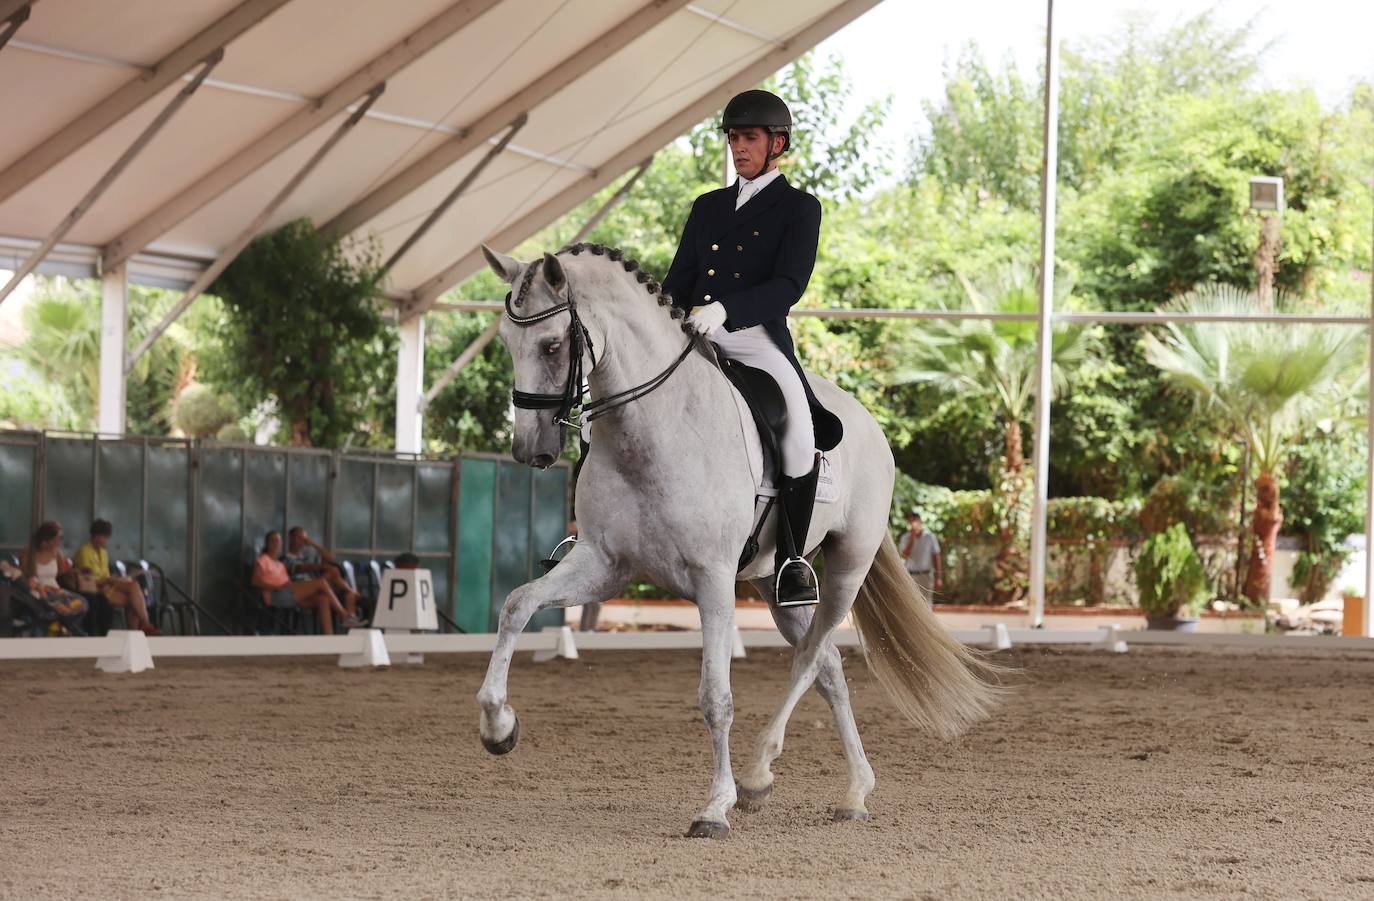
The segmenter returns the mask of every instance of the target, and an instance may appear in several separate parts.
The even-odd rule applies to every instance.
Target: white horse
[[[824,379],[810,377],[818,399],[844,422],[844,441],[827,455],[839,489],[837,501],[818,504],[804,545],[809,559],[822,554],[821,600],[816,609],[770,607],[780,632],[795,646],[789,688],[758,743],[752,762],[735,783],[728,744],[734,709],[729,678],[738,562],[755,524],[756,495],[763,467],[758,434],[706,344],[693,345],[681,314],[648,275],[614,249],[579,244],[527,264],[484,247],[490,268],[514,287],[499,331],[514,360],[516,404],[513,454],[518,461],[545,468],[557,460],[564,444],[560,415],[580,396],[584,370],[590,390],[583,416],[596,419],[575,495],[580,540],[555,570],[510,592],[501,611],[498,640],[478,698],[482,744],[493,754],[509,753],[518,739],[518,720],[507,698],[507,675],[518,636],[536,611],[617,597],[629,580],[646,580],[697,602],[703,645],[699,701],[711,738],[715,765],[709,797],[686,833],[693,837],[725,837],[731,808],[758,809],[769,798],[789,716],[813,681],[832,709],[848,767],[848,788],[833,812],[836,820],[863,820],[874,776],[861,744],[832,633],[853,609],[868,664],[904,715],[936,736],[952,737],[987,715],[1000,690],[989,680],[997,668],[983,663],[940,625],[903,567],[887,526],[895,472],[890,448],[878,424],[858,402]],[[769,538],[738,578],[750,580],[770,599],[773,556]]]

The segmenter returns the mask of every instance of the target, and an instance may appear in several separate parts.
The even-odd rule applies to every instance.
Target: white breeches
[[[787,356],[780,350],[761,325],[734,332],[719,328],[710,336],[727,358],[764,371],[773,377],[781,390],[787,409],[787,426],[781,440],[783,474],[794,479],[809,474],[814,466],[815,444],[811,412],[803,383]]]

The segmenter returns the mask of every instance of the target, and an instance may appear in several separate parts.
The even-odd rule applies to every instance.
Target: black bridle
[[[521,409],[554,409],[554,422],[563,428],[578,428],[650,393],[663,384],[689,355],[695,344],[690,339],[680,355],[664,370],[644,383],[609,396],[581,403],[588,390],[584,383],[583,348],[591,355],[592,369],[598,364],[591,337],[578,314],[575,297],[569,284],[567,301],[528,316],[517,315],[515,308],[524,300],[539,263],[528,266],[513,304],[511,292],[505,298],[506,314],[514,324],[523,327],[543,321],[566,311],[570,315],[569,338],[569,366],[563,389],[557,393],[526,392],[513,389],[512,400],[515,407]],[[574,418],[574,410],[581,406],[581,416]]]

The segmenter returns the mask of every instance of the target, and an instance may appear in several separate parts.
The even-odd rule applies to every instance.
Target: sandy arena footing
[[[794,716],[771,805],[761,813],[732,813],[733,835],[721,843],[681,838],[709,786],[709,743],[695,700],[700,657],[692,652],[588,652],[579,660],[535,664],[521,653],[511,673],[512,701],[521,718],[521,744],[508,758],[489,758],[477,742],[475,693],[487,663],[484,655],[430,655],[423,666],[346,672],[329,659],[158,661],[156,670],[126,677],[96,673],[89,662],[0,663],[6,763],[0,774],[0,896],[8,898],[398,898],[402,897],[821,898],[1373,898],[1374,653],[1134,648],[1127,654],[1019,648],[997,659],[1024,668],[1019,693],[994,719],[952,744],[920,736],[897,718],[854,654],[845,659],[860,729],[878,778],[867,825],[828,822],[846,773],[828,711],[812,692]],[[788,660],[782,652],[756,650],[733,666],[736,708],[733,749],[737,772],[784,687]]]

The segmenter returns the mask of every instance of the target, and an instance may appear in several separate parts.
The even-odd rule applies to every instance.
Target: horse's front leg
[[[591,546],[579,545],[551,572],[512,591],[502,606],[497,641],[485,679],[477,697],[481,710],[479,732],[484,747],[493,754],[502,755],[512,751],[518,741],[518,719],[507,701],[507,676],[518,637],[534,614],[549,607],[566,607],[604,600],[616,593],[619,584],[612,570]]]
[[[729,734],[733,719],[733,702],[730,684],[731,647],[735,605],[733,576],[729,575],[719,584],[698,593],[697,601],[701,618],[703,647],[699,703],[711,736],[714,768],[710,797],[705,808],[695,816],[687,835],[694,838],[725,838],[731,830],[725,817],[736,801],[736,789],[732,773],[729,749]]]

